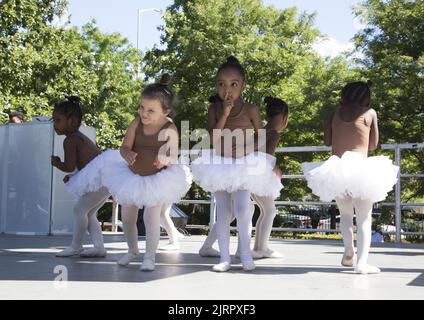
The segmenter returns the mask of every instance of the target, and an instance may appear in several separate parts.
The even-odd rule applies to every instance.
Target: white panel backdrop
[[[73,207],[76,200],[66,189],[62,180],[65,174],[55,168],[53,169],[50,163],[51,155],[59,155],[63,161],[63,138],[55,135],[51,121],[42,123],[29,123],[17,125],[0,125],[0,232],[12,234],[34,234],[38,235],[57,234],[64,234],[71,233],[73,229]],[[82,131],[94,140],[96,131],[92,128],[81,127]]]

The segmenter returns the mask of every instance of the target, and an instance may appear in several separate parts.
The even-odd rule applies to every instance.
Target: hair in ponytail
[[[266,116],[268,120],[268,121],[275,117],[276,116],[281,114],[286,115],[288,114],[289,110],[288,104],[284,101],[278,98],[267,96],[264,100],[266,112]]]
[[[170,117],[174,111],[175,96],[169,87],[171,81],[171,77],[168,73],[164,73],[158,83],[151,84],[146,87],[142,92],[142,97],[148,99],[159,100],[161,104],[163,111],[170,111]]]
[[[341,91],[341,101],[342,105],[345,105],[351,107],[359,107],[370,106],[371,102],[371,91],[372,81],[368,80],[365,82],[361,81],[348,83]]]

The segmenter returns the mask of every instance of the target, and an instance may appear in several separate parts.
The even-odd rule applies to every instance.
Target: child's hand
[[[165,167],[170,166],[169,160],[168,162],[163,160],[159,159],[159,156],[153,163],[153,164],[156,168],[160,170],[161,169]]]
[[[273,168],[273,171],[281,180],[282,176],[282,172],[278,167],[277,165]]]
[[[57,156],[52,156],[51,158],[51,162],[52,166],[56,167],[61,163],[61,159]]]
[[[136,159],[136,157],[139,155],[136,152],[132,151],[126,151],[128,152],[124,152],[123,156],[127,163],[131,166],[135,163]]]
[[[69,182],[71,175],[67,175],[63,178],[63,182],[65,183]]]
[[[224,98],[223,108],[223,112],[226,117],[228,117],[231,111],[231,110],[234,106],[234,102],[228,99],[228,92],[227,92]]]

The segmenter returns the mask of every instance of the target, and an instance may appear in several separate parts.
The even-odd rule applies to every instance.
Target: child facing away
[[[380,269],[368,264],[368,258],[371,240],[372,209],[373,203],[384,200],[392,189],[397,180],[399,168],[393,165],[390,159],[384,156],[378,156],[368,157],[368,150],[376,150],[379,139],[377,117],[375,110],[371,108],[371,81],[363,82],[362,81],[349,83],[342,89],[340,104],[332,114],[327,122],[324,134],[325,144],[332,147],[332,156],[326,161],[322,163],[304,163],[302,167],[309,186],[314,194],[318,195],[323,201],[330,201],[335,199],[341,215],[340,224],[344,245],[344,253],[341,264],[348,267],[355,267],[354,272],[360,274],[379,273]],[[357,260],[354,247],[353,236],[353,218],[356,214],[358,236],[357,241]]]

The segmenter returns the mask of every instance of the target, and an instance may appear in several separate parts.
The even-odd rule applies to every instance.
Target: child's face
[[[232,68],[228,68],[223,70],[218,74],[217,79],[217,92],[222,100],[228,100],[233,102],[239,98],[245,88],[245,84],[242,77],[238,71]]]
[[[154,125],[159,123],[165,119],[169,115],[169,111],[164,111],[159,100],[153,99],[142,98],[139,110],[139,114],[142,122],[145,125]]]
[[[53,114],[53,121],[55,132],[59,135],[64,135],[68,133],[72,130],[74,122],[73,118],[68,118],[62,113],[54,111]]]
[[[19,117],[15,116],[9,118],[9,123],[18,124],[23,122]]]

